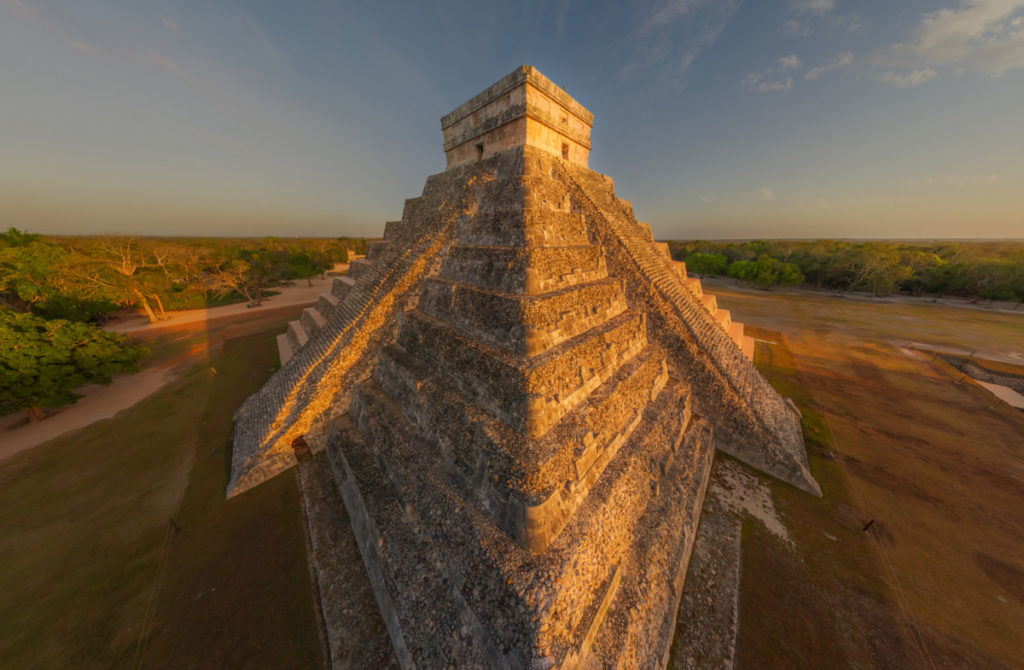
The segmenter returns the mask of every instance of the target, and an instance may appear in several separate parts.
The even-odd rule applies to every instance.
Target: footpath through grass
[[[200,361],[177,381],[117,416],[14,457],[0,465],[0,625],[0,659],[4,668],[127,667],[186,668],[308,668],[322,665],[319,636],[310,591],[299,499],[294,476],[287,474],[230,501],[224,500],[233,411],[267,379],[278,363],[273,336],[288,321],[285,317],[257,333],[224,341],[193,358]]]

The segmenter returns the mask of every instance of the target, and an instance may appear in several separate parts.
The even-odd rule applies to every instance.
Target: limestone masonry
[[[327,453],[400,665],[407,668],[648,668],[665,666],[715,447],[809,492],[820,493],[808,470],[798,414],[756,371],[749,360],[753,344],[736,324],[634,216],[629,203],[616,197],[612,180],[587,169],[593,115],[532,67],[523,66],[441,119],[448,170],[428,178],[421,197],[406,201],[402,220],[386,224],[382,240],[278,339],[283,367],[236,412],[230,497],[296,464],[296,444]]]

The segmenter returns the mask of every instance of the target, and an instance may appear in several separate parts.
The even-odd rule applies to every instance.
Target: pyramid
[[[635,217],[629,203],[615,196],[613,180],[587,169],[593,115],[535,69],[524,65],[441,119],[448,169],[428,179],[421,197],[407,201],[401,222],[387,223],[382,240],[279,338],[283,367],[237,411],[229,495],[235,495],[295,464],[298,441],[328,456],[399,662],[405,667],[545,668],[664,667],[715,448],[805,490],[821,494],[808,469],[797,411],[769,386],[750,363],[751,342],[731,319]]]

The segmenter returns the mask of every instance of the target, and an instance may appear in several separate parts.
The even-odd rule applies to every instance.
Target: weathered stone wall
[[[518,146],[534,146],[585,167],[588,162],[593,115],[532,67],[524,66],[516,70],[443,118],[442,125],[448,168],[483,159]]]
[[[428,178],[423,197],[407,201],[401,226],[391,227],[387,250],[358,278],[319,333],[278,370],[261,390],[246,400],[235,414],[231,476],[227,495],[236,494],[295,464],[291,442],[304,435],[315,451],[323,448],[321,430],[332,417],[344,412],[352,385],[372,371],[377,350],[395,337],[397,314],[414,305],[421,278],[435,271],[442,253],[456,234],[459,219],[475,210],[481,184],[491,177],[483,170],[471,166]]]
[[[694,386],[695,409],[714,421],[717,447],[758,468],[819,496],[821,491],[809,471],[799,418],[790,405],[768,384],[712,315],[683,284],[667,258],[656,253],[645,238],[645,232],[635,221],[630,204],[615,197],[611,180],[605,176],[551,160],[538,153],[536,159],[562,177],[575,197],[574,205],[582,212],[590,215],[592,240],[606,249],[610,276],[635,278],[623,283],[632,306],[639,306],[648,315],[650,335],[668,351]]]

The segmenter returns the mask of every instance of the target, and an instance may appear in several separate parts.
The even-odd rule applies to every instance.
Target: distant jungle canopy
[[[290,280],[307,280],[330,269],[335,263],[348,261],[348,253],[365,254],[366,240],[351,238],[269,238],[255,239],[183,238],[148,238],[121,236],[64,237],[35,235],[12,228],[0,235],[0,307],[45,317],[81,321],[102,321],[105,316],[122,309],[141,310],[154,322],[163,319],[167,310],[195,309],[243,301],[258,304],[270,288]]]
[[[688,272],[703,275],[730,276],[742,283],[764,287],[806,285],[815,288],[839,291],[861,291],[880,296],[901,293],[916,295],[948,295],[980,300],[1024,302],[1024,242],[1008,241],[976,242],[860,242],[825,240],[809,241],[754,241],[743,242],[673,241],[669,243],[673,259],[686,261]]]

